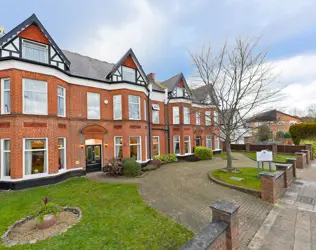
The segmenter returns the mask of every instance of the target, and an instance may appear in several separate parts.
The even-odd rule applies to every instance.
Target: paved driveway
[[[207,173],[213,169],[225,167],[227,161],[217,158],[211,161],[187,162],[181,162],[167,165],[159,169],[152,171],[143,178],[136,178],[131,181],[139,184],[139,192],[146,203],[168,217],[172,218],[179,223],[195,232],[197,232],[207,225],[211,221],[212,215],[209,205],[217,199],[225,199],[236,203],[240,205],[239,214],[241,249],[245,249],[247,245],[260,227],[271,210],[272,206],[251,195],[236,191],[211,182],[207,177]],[[234,156],[239,159],[234,161],[235,167],[257,167],[255,162],[240,154],[235,154]],[[90,176],[93,180],[98,180],[97,176]],[[129,182],[125,178],[122,182]]]

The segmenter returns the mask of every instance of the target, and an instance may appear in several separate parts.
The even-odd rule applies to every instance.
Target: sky
[[[269,48],[267,61],[272,62],[280,76],[272,88],[284,87],[283,91],[286,95],[278,107],[282,107],[283,111],[299,110],[304,112],[309,104],[316,103],[316,17],[315,13],[316,5],[316,0],[174,0],[66,0],[44,1],[30,0],[26,1],[5,1],[1,3],[1,8],[8,11],[2,11],[0,18],[0,26],[4,27],[7,32],[34,13],[35,13],[60,48],[114,63],[118,61],[128,49],[132,48],[146,73],[155,72],[157,79],[163,81],[180,72],[189,80],[194,70],[189,51],[199,52],[203,45],[210,44],[216,51],[226,39],[229,43],[237,36],[248,37],[261,36],[260,48]]]

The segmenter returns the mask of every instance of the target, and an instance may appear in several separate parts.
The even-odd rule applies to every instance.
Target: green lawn
[[[258,172],[257,168],[239,168],[237,169],[242,170],[242,173],[226,173],[219,170],[216,170],[212,171],[212,176],[217,179],[221,181],[230,184],[234,184],[232,185],[247,187],[247,188],[260,190],[261,188],[260,178],[258,176]],[[233,176],[236,177],[244,178],[244,180],[240,181],[232,180],[229,178]],[[269,171],[268,169],[264,171]]]
[[[296,156],[295,155],[287,154],[277,154],[273,159],[274,162],[280,162],[284,163],[286,162],[286,158],[296,158]],[[256,160],[256,152],[245,152],[244,154],[254,160]]]
[[[217,154],[212,155],[215,157],[219,157],[225,160],[227,159],[227,153],[225,152],[221,152],[223,153]],[[233,160],[236,160],[236,158],[232,157]]]
[[[0,192],[0,236],[4,233],[6,229],[16,221],[33,213],[44,197],[48,197],[53,202],[63,206],[74,206],[78,207],[82,210],[83,216],[82,220],[66,232],[59,236],[54,237],[36,243],[11,247],[10,249],[121,249],[177,249],[183,245],[186,241],[193,237],[193,233],[171,220],[161,215],[145,204],[139,195],[135,184],[111,184],[94,182],[84,178],[75,178],[59,184],[20,191]],[[9,249],[4,246],[0,244],[0,249]]]

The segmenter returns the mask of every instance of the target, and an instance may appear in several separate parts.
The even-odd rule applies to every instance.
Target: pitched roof
[[[173,90],[175,85],[180,81],[183,75],[184,74],[180,73],[160,83],[162,84],[166,87],[168,88],[168,92],[172,91]]]
[[[24,29],[33,24],[37,25],[50,42],[54,48],[62,58],[68,67],[70,66],[70,62],[60,49],[52,38],[46,30],[35,14],[32,14],[31,16],[14,28],[12,30],[1,37],[0,38],[0,47],[5,44],[10,40],[17,35]]]
[[[275,109],[273,109],[254,116],[248,119],[247,122],[258,122],[273,121],[277,121],[277,113],[279,113],[292,117],[296,119],[300,119],[298,117],[292,116],[288,114],[282,112]]]
[[[196,88],[191,90],[196,101],[202,102],[205,101],[209,93],[208,90],[208,86],[204,85],[206,86],[202,86],[198,88]]]
[[[71,62],[70,73],[73,75],[104,81],[105,80],[105,76],[111,71],[114,66],[114,64],[103,61],[86,56],[81,55],[77,53],[72,52],[65,50],[63,50],[64,53],[70,61]]]

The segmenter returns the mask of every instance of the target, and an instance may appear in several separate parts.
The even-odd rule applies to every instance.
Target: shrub
[[[44,217],[44,216],[50,214],[54,214],[56,217],[60,211],[62,211],[61,207],[53,203],[49,202],[47,198],[44,198],[43,200],[43,204],[39,206],[39,207],[34,216],[39,218],[42,222]]]
[[[285,132],[284,134],[284,138],[291,138],[291,136],[290,132]]]
[[[301,124],[296,124],[291,126],[289,130],[290,133],[293,141],[295,145],[299,145],[300,144],[300,140],[304,139],[308,139],[315,138],[316,136],[316,123],[303,123]]]
[[[316,154],[316,139],[312,140],[307,140],[308,139],[304,140],[301,140],[300,143],[302,145],[308,144],[312,144],[312,151],[315,156]]]
[[[199,146],[197,147],[195,147],[194,155],[199,158],[199,159],[204,160],[212,159],[213,155],[213,153],[211,149],[205,147]]]
[[[108,174],[112,176],[122,176],[123,174],[123,159],[121,158],[115,159],[117,158],[113,158],[104,166],[103,171]]]
[[[177,160],[177,158],[175,154],[164,154],[166,155],[155,156],[154,158],[155,160],[159,160],[161,163],[165,163],[176,162]]]
[[[124,160],[123,166],[123,170],[124,176],[133,177],[137,176],[141,174],[141,165],[133,158],[128,158]]]

